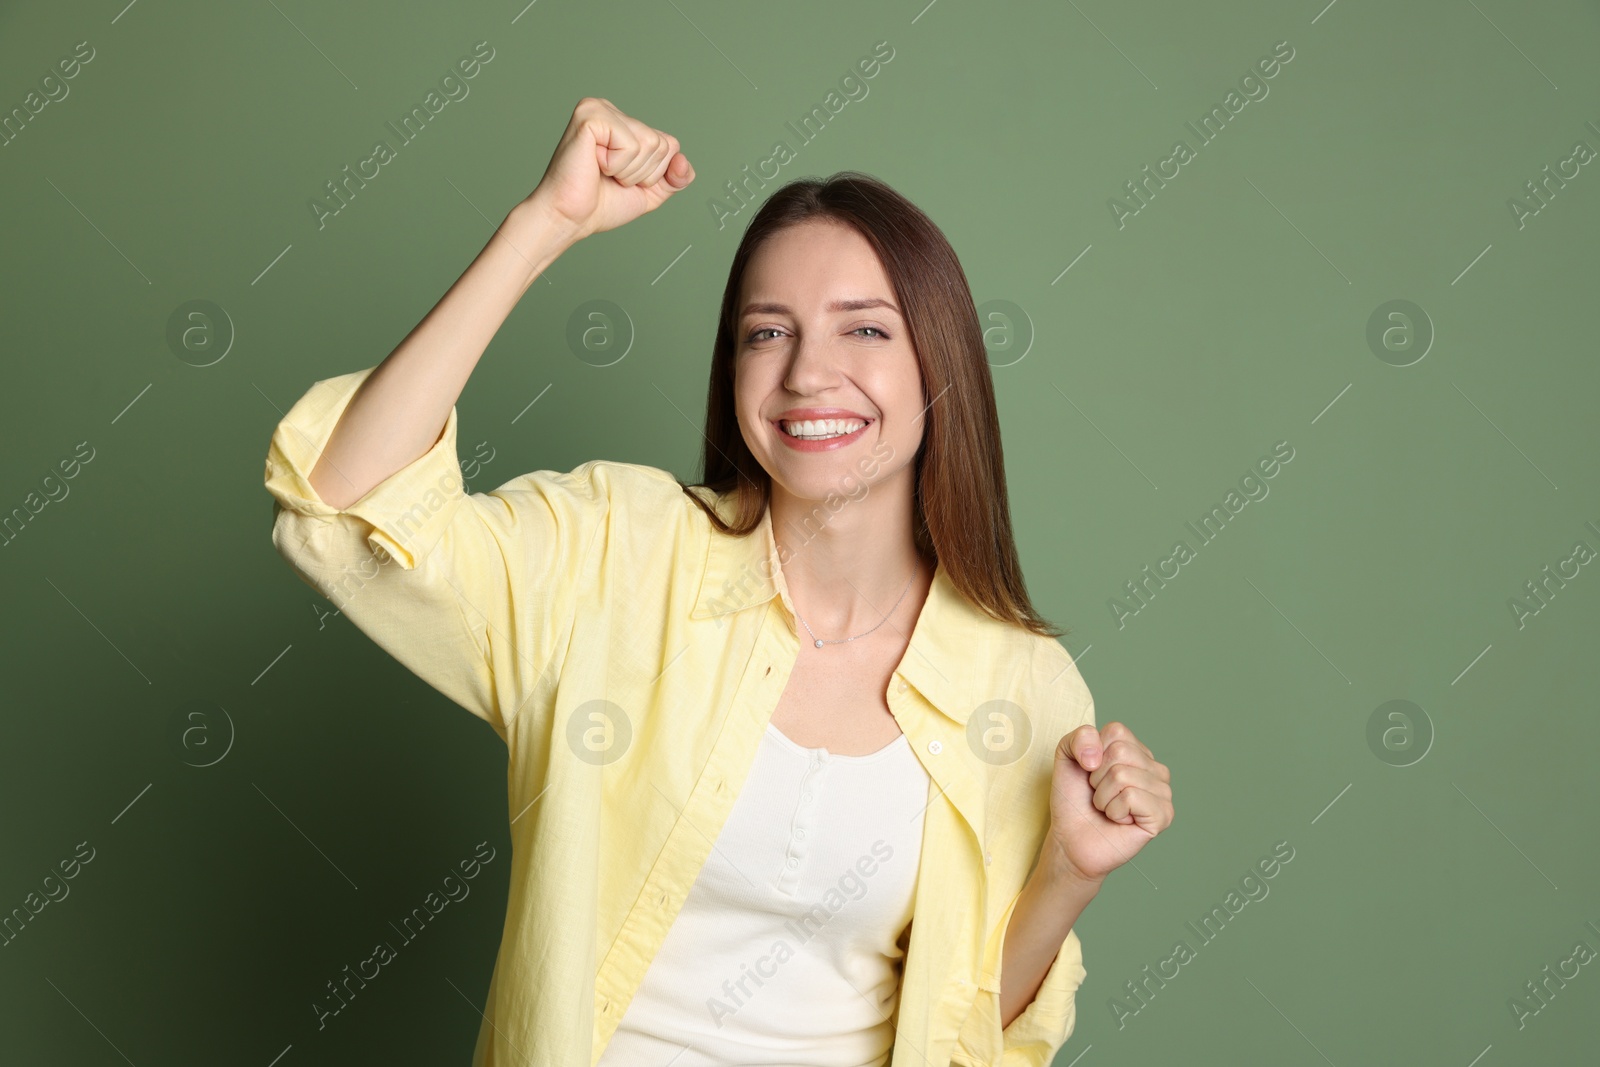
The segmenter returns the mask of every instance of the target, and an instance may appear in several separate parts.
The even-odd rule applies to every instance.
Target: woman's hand
[[[1159,762],[1123,723],[1113,722],[1100,729],[1088,723],[1063,736],[1056,749],[1050,805],[1051,827],[1039,862],[1054,874],[1088,883],[1098,883],[1132,857],[1149,841],[1174,821],[1169,767]]]
[[[527,200],[542,202],[558,218],[572,225],[577,239],[620,226],[655,208],[694,179],[694,168],[679,150],[679,140],[626,115],[604,98],[585,97],[577,104],[543,177]]]

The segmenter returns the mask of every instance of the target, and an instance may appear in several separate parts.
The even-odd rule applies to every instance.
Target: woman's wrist
[[[1047,840],[1034,871],[1036,876],[1052,887],[1097,893],[1104,881],[1104,876],[1092,876],[1084,873],[1068,860],[1055,843]]]
[[[554,261],[582,237],[576,224],[549,207],[545,201],[532,194],[512,207],[500,227],[500,233],[518,252],[528,269],[523,291]]]
[[[549,234],[562,249],[569,247],[583,236],[577,224],[551,206],[538,189],[513,206],[512,214],[526,216],[528,225],[537,227]]]

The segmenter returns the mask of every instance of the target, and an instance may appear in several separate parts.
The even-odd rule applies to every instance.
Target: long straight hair
[[[736,418],[734,375],[741,286],[750,259],[763,242],[785,228],[817,218],[850,225],[872,245],[893,287],[919,364],[925,396],[933,397],[924,413],[924,436],[914,458],[913,529],[917,552],[928,562],[942,564],[953,586],[984,614],[1044,636],[1059,637],[1064,633],[1035,611],[1026,590],[1012,533],[997,410],[980,324],[962,266],[944,234],[925,213],[885,183],[865,173],[846,170],[824,179],[802,178],[779,188],[753,216],[734,255],[723,297],[711,364],[700,483],[680,484],[721,533],[745,537],[757,529],[771,498],[771,477],[749,451]],[[695,489],[734,495],[731,523]]]

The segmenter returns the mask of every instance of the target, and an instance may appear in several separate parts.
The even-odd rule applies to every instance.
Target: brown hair
[[[1026,591],[1011,528],[997,409],[980,324],[963,268],[943,233],[924,212],[882,181],[858,171],[840,171],[825,179],[802,178],[775,191],[753,216],[733,257],[721,307],[711,366],[700,483],[680,484],[722,533],[743,536],[756,530],[771,498],[771,478],[747,448],[738,424],[733,392],[740,290],[747,265],[758,247],[781,229],[810,220],[832,220],[852,227],[872,245],[893,287],[917,357],[925,395],[934,397],[924,413],[924,436],[914,458],[913,529],[917,552],[926,560],[941,563],[955,588],[985,614],[1043,636],[1058,637],[1063,633],[1035,611]],[[693,487],[734,494],[734,522],[726,522]]]

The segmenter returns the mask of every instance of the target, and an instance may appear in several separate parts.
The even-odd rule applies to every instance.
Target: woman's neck
[[[785,581],[798,613],[818,636],[830,639],[857,635],[882,622],[892,608],[898,616],[908,603],[922,603],[934,568],[917,554],[912,526],[912,505],[909,487],[879,484],[855,496],[812,500],[795,497],[774,482],[770,506],[772,528]]]

